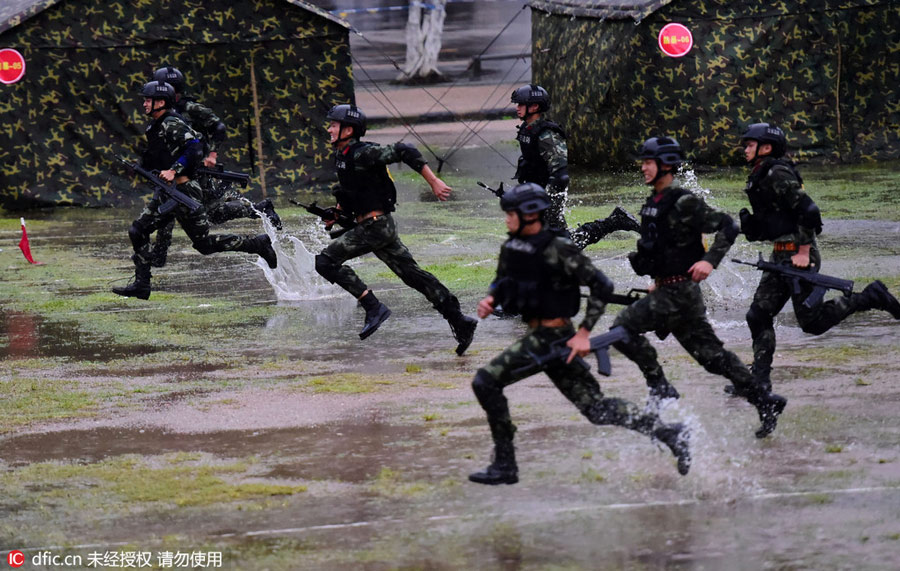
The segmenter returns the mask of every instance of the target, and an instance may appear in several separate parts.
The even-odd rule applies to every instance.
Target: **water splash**
[[[683,164],[680,169],[678,175],[682,182],[682,187],[701,197],[710,204],[714,204],[714,197],[711,190],[701,185],[698,177],[695,171],[687,164]]]
[[[315,256],[298,237],[284,233],[279,234],[265,215],[260,215],[264,230],[272,241],[272,245],[277,255],[278,267],[272,270],[262,258],[257,258],[256,265],[262,269],[267,280],[272,287],[279,301],[297,301],[327,299],[345,295],[342,289],[324,280],[315,270]],[[326,245],[321,230],[314,225],[305,227],[301,235],[310,243],[314,250],[319,250]]]

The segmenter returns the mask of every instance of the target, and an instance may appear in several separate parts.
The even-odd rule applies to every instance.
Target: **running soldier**
[[[613,345],[638,365],[646,380],[652,401],[679,397],[679,393],[667,380],[657,359],[657,353],[642,333],[654,331],[662,338],[671,333],[696,361],[708,371],[728,378],[757,409],[761,424],[755,435],[761,439],[773,431],[787,401],[757,383],[747,368],[734,353],[726,350],[707,320],[706,309],[699,283],[708,277],[730,248],[738,234],[737,224],[726,214],[712,209],[699,197],[674,185],[674,169],[683,161],[680,145],[671,137],[654,137],[645,141],[640,149],[641,169],[646,184],[653,188],[641,212],[641,233],[636,252],[629,254],[629,260],[638,275],[648,275],[654,280],[648,295],[622,310],[613,323],[630,331],[630,339]],[[716,232],[712,247],[705,251],[702,234]]]
[[[134,250],[135,278],[128,286],[112,288],[115,294],[148,300],[151,290],[151,265],[150,234],[176,220],[191,240],[194,248],[204,255],[225,251],[238,251],[258,254],[274,269],[277,265],[277,257],[267,234],[243,237],[235,235],[210,235],[206,210],[203,206],[193,211],[180,204],[170,211],[161,214],[160,208],[168,198],[157,192],[128,231]],[[175,90],[169,83],[152,81],[142,86],[143,110],[152,121],[146,130],[147,145],[140,165],[147,170],[159,170],[159,179],[173,184],[183,193],[199,201],[203,190],[194,178],[194,171],[201,162],[204,149],[198,134],[189,127],[180,116],[171,109],[175,102]]]
[[[448,322],[457,342],[456,353],[461,356],[472,342],[478,321],[461,313],[459,302],[436,277],[419,267],[406,247],[401,241],[391,212],[395,210],[396,189],[387,168],[388,164],[402,161],[423,177],[439,200],[445,201],[452,190],[433,173],[419,151],[407,144],[380,145],[360,140],[366,131],[366,116],[357,106],[344,104],[333,107],[326,117],[330,122],[328,127],[339,184],[334,192],[337,202],[336,210],[355,219],[355,226],[335,239],[316,257],[315,266],[318,273],[332,283],[336,283],[358,299],[365,312],[365,324],[359,335],[362,340],[373,334],[392,313],[344,262],[371,252],[383,262],[407,285],[422,293]],[[337,219],[325,220],[329,228]]]
[[[531,182],[545,188],[551,199],[551,206],[547,215],[547,224],[565,233],[569,231],[564,215],[569,182],[567,145],[565,133],[559,125],[545,118],[544,113],[550,109],[550,96],[543,87],[531,84],[520,87],[512,93],[511,102],[516,104],[516,116],[523,121],[518,130],[517,137],[521,152],[515,177],[520,184]],[[572,241],[581,249],[598,242],[612,231],[621,230],[638,232],[640,227],[636,219],[618,205],[609,217],[580,225],[571,234]]]
[[[740,215],[742,231],[749,241],[773,241],[773,249],[769,261],[779,264],[789,264],[796,268],[817,272],[821,269],[821,256],[816,245],[816,235],[821,232],[822,222],[819,209],[803,188],[802,179],[794,164],[783,158],[786,150],[786,137],[781,129],[769,123],[757,123],[749,126],[741,138],[746,160],[752,168],[745,188],[752,210],[742,209]],[[887,311],[896,319],[900,319],[900,304],[881,281],[873,281],[861,291],[807,307],[803,302],[811,293],[813,286],[802,281],[800,292],[794,292],[792,281],[772,272],[764,272],[746,317],[753,341],[754,358],[752,368],[753,375],[760,386],[771,387],[770,373],[776,344],[774,319],[790,298],[799,325],[804,332],[815,335],[822,334],[854,313],[875,309]],[[736,387],[726,387],[727,392],[736,393]]]
[[[158,68],[155,72],[152,79],[168,83],[174,87],[176,95],[174,109],[188,124],[194,130],[200,134],[204,144],[202,166],[211,169],[217,165],[218,150],[226,138],[227,127],[213,111],[185,94],[185,79],[180,69],[170,66]],[[230,220],[241,218],[259,218],[258,212],[264,213],[276,229],[281,229],[282,224],[271,200],[267,198],[254,205],[233,188],[230,183],[219,181],[212,177],[198,177],[204,192],[204,202],[209,222],[218,225]],[[162,267],[166,264],[168,250],[171,244],[174,221],[158,230],[152,251],[151,266]]]
[[[468,476],[472,482],[492,485],[516,483],[519,478],[513,442],[515,430],[503,388],[541,371],[534,364],[533,355],[548,354],[555,343],[564,341],[571,350],[567,360],[552,362],[543,369],[555,385],[592,424],[622,426],[663,442],[676,456],[680,475],[688,474],[691,462],[687,429],[679,424],[664,424],[654,412],[641,412],[635,404],[622,399],[604,397],[598,383],[583,360],[573,358],[586,355],[590,349],[589,333],[605,310],[607,296],[613,292],[613,284],[571,241],[558,235],[546,226],[547,214],[551,207],[551,199],[541,187],[530,182],[515,187],[501,197],[501,208],[505,211],[509,238],[501,248],[496,278],[477,310],[480,318],[488,317],[500,303],[520,314],[529,327],[528,333],[476,372],[472,385],[475,394],[486,413],[494,445],[493,461],[485,470]],[[580,309],[580,285],[590,288],[586,312],[576,334],[571,319]]]

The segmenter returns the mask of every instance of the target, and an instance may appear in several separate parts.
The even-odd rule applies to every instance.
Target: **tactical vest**
[[[758,166],[749,176],[745,190],[752,208],[754,223],[753,227],[756,232],[755,240],[773,240],[784,235],[797,233],[799,229],[796,213],[780,208],[774,188],[771,184],[762,184],[773,168],[779,166],[789,169],[802,186],[802,179],[792,163],[784,160],[776,159],[767,159]]]
[[[334,158],[334,162],[340,185],[334,194],[338,202],[344,210],[355,216],[361,215],[375,210],[381,210],[385,212],[394,212],[396,202],[396,189],[385,165],[378,165],[362,170],[356,170],[355,165],[355,156],[357,152],[372,143],[359,141],[336,152]]]
[[[565,133],[559,125],[551,121],[540,119],[530,125],[523,122],[518,129],[517,139],[520,145],[521,157],[519,158],[517,170],[515,176],[520,184],[529,182],[538,184],[545,188],[549,180],[550,173],[546,162],[540,154],[539,139],[544,130],[550,129],[556,132],[565,140]]]
[[[505,274],[496,285],[494,300],[508,312],[520,314],[526,321],[533,318],[548,319],[563,317],[571,317],[577,314],[581,301],[579,283],[566,279],[555,269],[548,266],[544,256],[544,249],[558,236],[547,230],[543,230],[536,235],[510,238],[502,246],[500,256]]]
[[[145,133],[147,141],[147,145],[142,156],[141,166],[149,170],[156,170],[163,171],[171,168],[178,156],[173,156],[169,149],[162,127],[163,121],[170,116],[178,116],[173,111],[169,110],[155,120],[146,128]]]
[[[684,189],[669,187],[658,202],[654,200],[654,194],[649,197],[641,210],[641,237],[638,242],[638,254],[644,270],[641,275],[647,274],[655,278],[660,278],[678,275],[685,275],[692,265],[703,258],[705,251],[702,240],[702,235],[699,231],[688,245],[679,247],[674,244],[670,219],[675,203],[690,192]]]

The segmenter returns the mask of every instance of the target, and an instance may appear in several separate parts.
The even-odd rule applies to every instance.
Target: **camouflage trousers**
[[[549,352],[553,343],[571,337],[575,332],[572,325],[554,328],[540,327],[531,330],[477,372],[472,384],[474,393],[487,414],[488,421],[495,444],[511,442],[516,429],[511,419],[507,400],[503,393],[505,387],[540,372],[533,364],[532,355],[541,355]],[[634,403],[621,399],[604,397],[597,381],[590,372],[588,364],[582,359],[577,358],[568,364],[561,361],[547,366],[543,370],[563,395],[570,400],[590,422],[600,425],[616,425],[635,430],[643,434],[650,434],[659,420],[655,414],[641,411]]]
[[[151,260],[150,235],[155,231],[174,224],[176,220],[190,239],[194,248],[204,255],[226,251],[244,251],[246,243],[252,236],[245,237],[231,234],[209,234],[209,222],[206,208],[202,207],[193,212],[181,205],[166,214],[160,214],[159,208],[163,202],[157,195],[144,208],[139,217],[132,224],[129,234],[135,253],[133,258],[136,265],[149,265]],[[195,197],[201,194],[195,183],[189,182],[178,186],[179,190]]]
[[[657,358],[657,352],[642,333],[655,330],[662,338],[670,332],[696,361],[708,371],[729,378],[736,388],[749,394],[755,392],[756,385],[751,373],[735,354],[725,349],[706,317],[706,308],[699,285],[689,280],[675,284],[660,286],[643,298],[622,310],[614,321],[614,326],[624,326],[631,335],[630,341],[616,343],[614,347],[638,365],[646,380],[648,386],[652,388],[667,382]]]
[[[797,321],[804,332],[816,335],[822,334],[854,312],[853,296],[841,296],[818,304],[811,308],[804,307],[803,303],[812,291],[814,286],[801,282],[799,293],[794,293],[792,281],[771,272],[763,272],[752,303],[747,315],[747,322],[752,334],[754,358],[754,370],[766,374],[770,371],[776,346],[774,319],[790,298],[792,302]],[[775,263],[789,262],[792,252],[773,252],[769,260]],[[810,262],[817,267],[821,267],[821,257],[814,247],[810,253]]]
[[[210,193],[208,188],[204,184],[204,205],[208,222],[217,225],[222,224],[227,221],[242,218],[254,218],[258,217],[250,201],[241,197],[241,195],[230,186],[226,186],[224,190],[214,194]],[[161,227],[157,231],[154,249],[167,250],[171,244],[175,221],[174,217],[169,223]]]
[[[324,278],[340,286],[358,299],[369,288],[345,262],[371,252],[389,267],[405,284],[422,293],[445,318],[457,317],[460,312],[459,301],[435,276],[419,267],[407,248],[400,240],[394,219],[391,215],[387,214],[365,220],[350,230],[333,240],[316,258],[316,269]]]

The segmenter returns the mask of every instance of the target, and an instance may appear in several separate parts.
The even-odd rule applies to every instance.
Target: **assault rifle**
[[[760,251],[757,263],[746,262],[732,258],[732,262],[753,266],[762,271],[767,271],[776,273],[792,280],[794,294],[799,294],[801,290],[800,282],[805,282],[814,286],[812,291],[802,304],[806,307],[812,308],[821,302],[827,290],[832,289],[841,291],[845,295],[851,295],[854,285],[853,281],[820,274],[816,272],[793,267],[788,260],[780,264],[765,261]]]
[[[590,338],[590,349],[597,358],[598,372],[604,376],[611,376],[611,365],[608,348],[615,343],[621,341],[626,341],[630,338],[627,330],[621,326],[616,326],[605,333]],[[528,353],[533,363],[512,371],[515,376],[525,373],[536,373],[555,361],[565,361],[572,351],[566,344],[569,339],[560,339],[552,344],[550,351],[543,355],[537,355],[529,351]]]
[[[626,295],[613,293],[607,296],[606,302],[609,303],[627,306],[641,299],[646,295],[650,293],[648,289],[631,288]]]
[[[333,221],[343,228],[328,232],[332,239],[339,237],[357,225],[356,221],[349,215],[333,207],[327,208],[318,207],[315,200],[309,206],[293,199],[289,199],[289,202],[303,208],[310,213],[320,217],[324,221],[328,222]]]
[[[201,167],[196,169],[196,174],[211,177],[224,181],[238,184],[243,188],[248,187],[250,176],[249,174],[232,171],[226,171],[222,165],[218,165],[212,169]]]
[[[180,204],[188,208],[193,212],[200,208],[202,204],[193,198],[177,189],[174,184],[169,184],[162,180],[158,175],[158,171],[150,171],[135,163],[131,163],[116,153],[115,157],[121,162],[150,182],[157,191],[167,198],[158,208],[159,214],[165,214],[173,210]]]
[[[502,181],[497,189],[492,188],[480,181],[477,182],[478,185],[494,194],[498,198],[502,198],[505,192]]]

